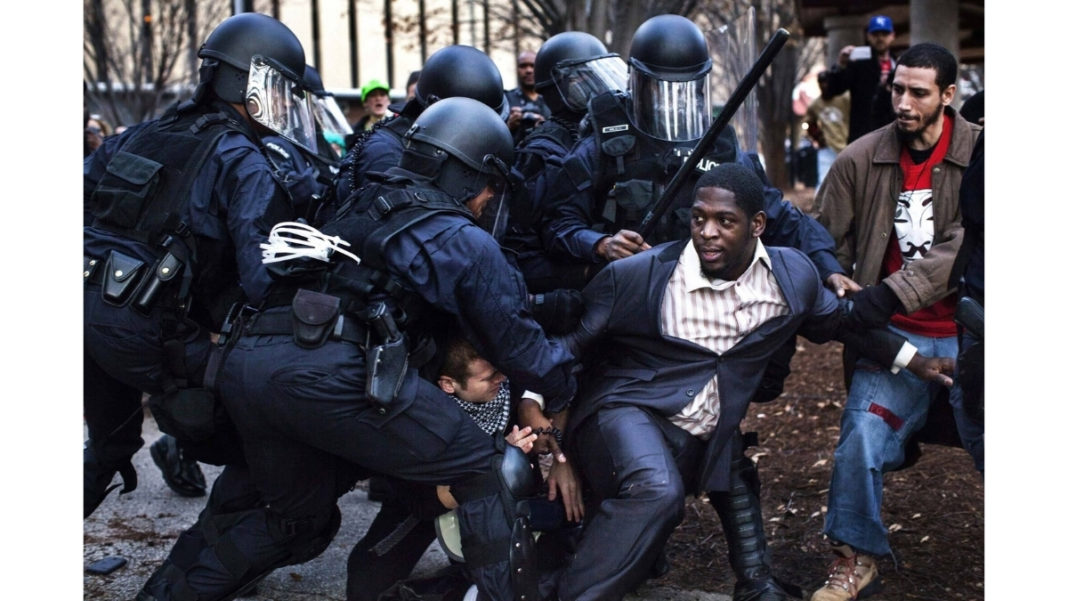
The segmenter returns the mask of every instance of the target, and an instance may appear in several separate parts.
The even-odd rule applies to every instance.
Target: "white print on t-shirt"
[[[934,225],[931,189],[919,189],[900,193],[898,197],[894,220],[895,230],[904,264],[907,265],[912,261],[923,257],[932,245],[934,237]]]

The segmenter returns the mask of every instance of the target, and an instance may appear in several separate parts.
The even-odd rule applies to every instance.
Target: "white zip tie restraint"
[[[298,222],[287,221],[275,224],[269,233],[268,242],[260,244],[264,264],[274,263],[307,257],[329,263],[333,250],[359,263],[361,259],[356,255],[341,248],[351,244],[337,236],[327,236],[312,226]]]

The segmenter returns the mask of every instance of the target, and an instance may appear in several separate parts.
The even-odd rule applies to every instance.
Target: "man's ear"
[[[941,95],[942,105],[946,106],[950,105],[955,95],[956,88],[956,84],[950,84],[946,89],[942,91]]]
[[[766,213],[763,211],[759,211],[751,218],[752,237],[757,238],[761,236],[765,229],[766,225]]]
[[[439,388],[448,394],[455,394],[457,382],[452,378],[448,376],[440,376],[437,382]]]

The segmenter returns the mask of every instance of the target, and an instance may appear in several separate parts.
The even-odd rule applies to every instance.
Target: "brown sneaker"
[[[878,591],[882,586],[873,556],[856,553],[847,543],[831,546],[837,557],[831,565],[828,578],[823,587],[813,593],[810,601],[855,601]]]

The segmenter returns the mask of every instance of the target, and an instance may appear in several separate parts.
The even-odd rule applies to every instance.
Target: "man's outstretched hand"
[[[917,352],[909,362],[907,369],[915,375],[923,380],[938,383],[948,387],[953,385],[952,375],[955,367],[955,359],[947,357],[926,357]]]

